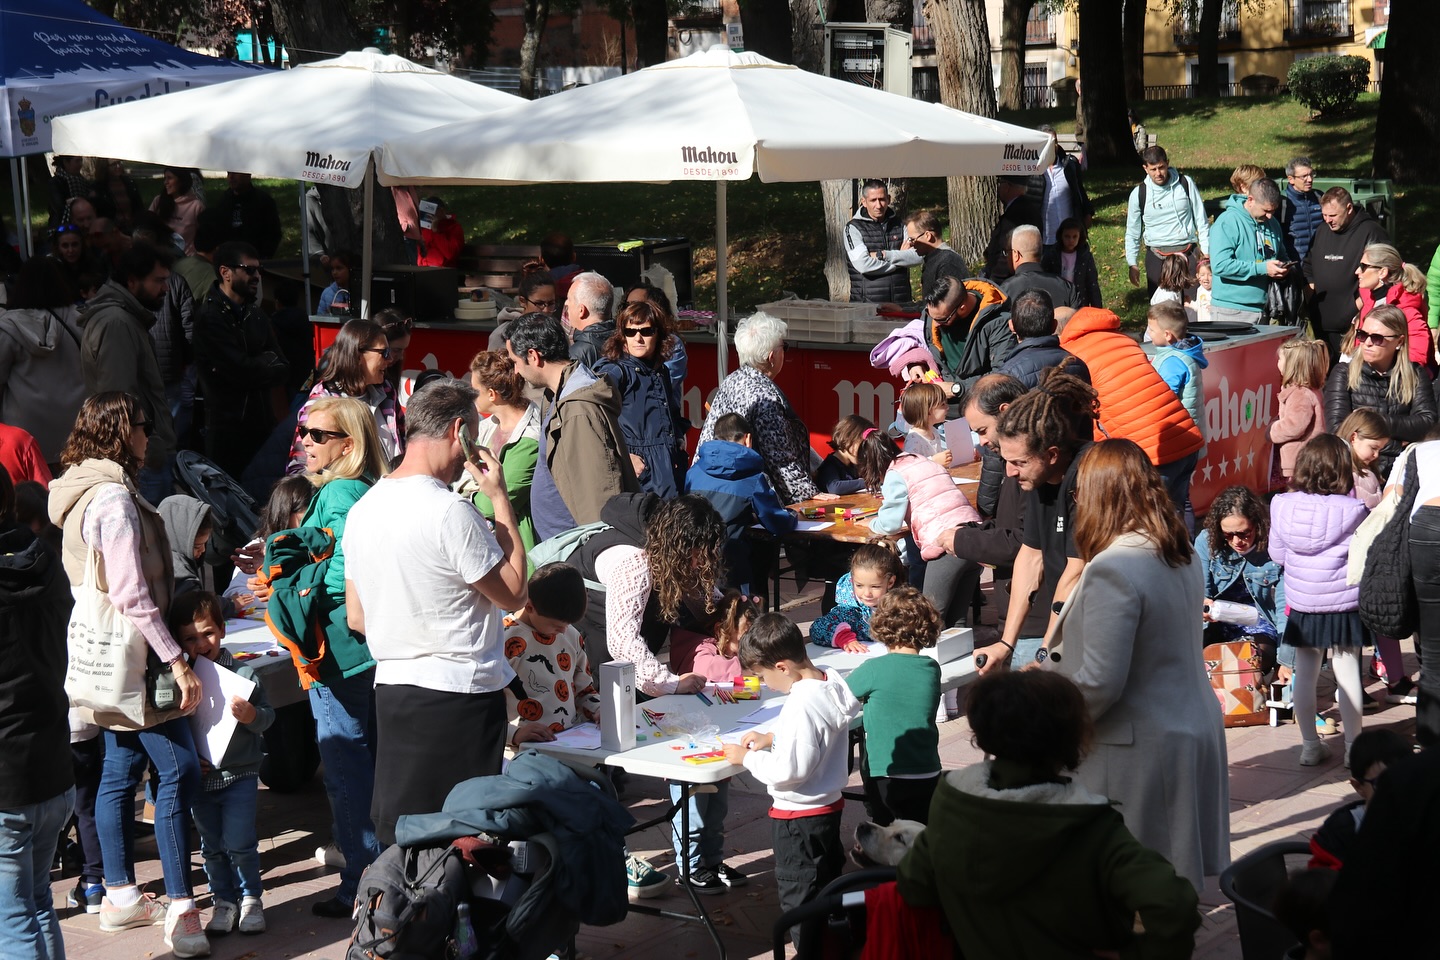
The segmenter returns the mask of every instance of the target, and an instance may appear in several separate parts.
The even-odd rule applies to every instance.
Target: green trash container
[[[1397,212],[1392,180],[1383,179],[1344,178],[1315,178],[1312,188],[1322,194],[1332,187],[1343,187],[1349,191],[1356,207],[1365,210],[1381,224],[1393,242],[1397,242],[1399,229]]]

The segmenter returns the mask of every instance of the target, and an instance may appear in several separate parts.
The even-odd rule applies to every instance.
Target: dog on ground
[[[856,827],[855,843],[850,852],[851,859],[861,867],[898,866],[925,826],[915,820],[895,820],[889,826],[881,826],[873,822],[865,822]]]

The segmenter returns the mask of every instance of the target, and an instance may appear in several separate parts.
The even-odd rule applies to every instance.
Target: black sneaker
[[[1377,709],[1379,706],[1379,701],[1371,695],[1368,691],[1362,688],[1362,710],[1368,711]]]
[[[336,895],[323,900],[312,902],[311,907],[312,914],[318,917],[337,919],[352,919],[354,914],[354,904],[345,902]]]
[[[717,876],[715,871],[709,868],[703,867],[689,873],[688,882],[692,889],[697,893],[706,895],[723,893],[727,888],[726,884]]]
[[[746,875],[724,863],[720,863],[712,869],[717,878],[727,887],[732,888],[746,885],[749,879]]]

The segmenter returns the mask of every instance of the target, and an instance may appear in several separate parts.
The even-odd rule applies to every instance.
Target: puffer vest
[[[902,302],[911,300],[909,269],[899,269],[872,277],[865,277],[846,259],[850,278],[852,302]],[[858,228],[867,250],[898,250],[905,239],[903,223],[892,211],[881,221],[875,221],[867,216],[857,215],[851,219],[850,224]]]
[[[907,487],[909,501],[908,524],[925,560],[938,558],[945,550],[937,538],[942,531],[981,520],[980,515],[956,486],[948,472],[935,461],[912,454],[903,454],[892,463],[890,468],[899,472]]]
[[[1189,369],[1189,376],[1180,396],[1181,404],[1190,414],[1199,428],[1203,439],[1205,432],[1205,420],[1203,390],[1201,385],[1202,369],[1192,355],[1171,346],[1165,346],[1157,349],[1151,363],[1158,370],[1163,360],[1170,357],[1178,358]],[[1197,455],[1203,457],[1206,449],[1203,445]]]

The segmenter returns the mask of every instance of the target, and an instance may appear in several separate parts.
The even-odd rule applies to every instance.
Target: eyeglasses
[[[1362,261],[1358,266],[1358,269],[1363,272],[1373,270],[1379,270],[1383,268],[1379,265],[1369,264]]]
[[[519,298],[534,307],[540,312],[553,312],[558,302],[557,299],[539,300],[529,298],[522,295]]]
[[[383,359],[387,360],[391,359],[391,351],[389,347],[384,348],[362,348],[360,352],[365,353],[375,353],[380,355]]]
[[[1359,331],[1356,335],[1356,343],[1368,343],[1372,345],[1382,345],[1388,341],[1398,339],[1400,335],[1389,335],[1375,332]]]
[[[302,437],[307,437],[313,442],[317,444],[326,444],[332,440],[348,438],[349,435],[341,432],[323,430],[318,428],[301,428],[298,434]]]
[[[642,338],[650,338],[655,336],[656,328],[652,325],[638,327],[630,327],[625,329],[624,334],[627,339]]]
[[[240,270],[245,272],[249,275],[254,276],[259,275],[261,268],[259,265],[233,264],[228,267],[233,270]]]
[[[136,422],[133,426],[142,430],[147,438],[153,436],[155,425],[153,421],[149,420]]]
[[[795,347],[793,344],[787,340],[782,340],[780,346],[782,350],[787,352]]]

